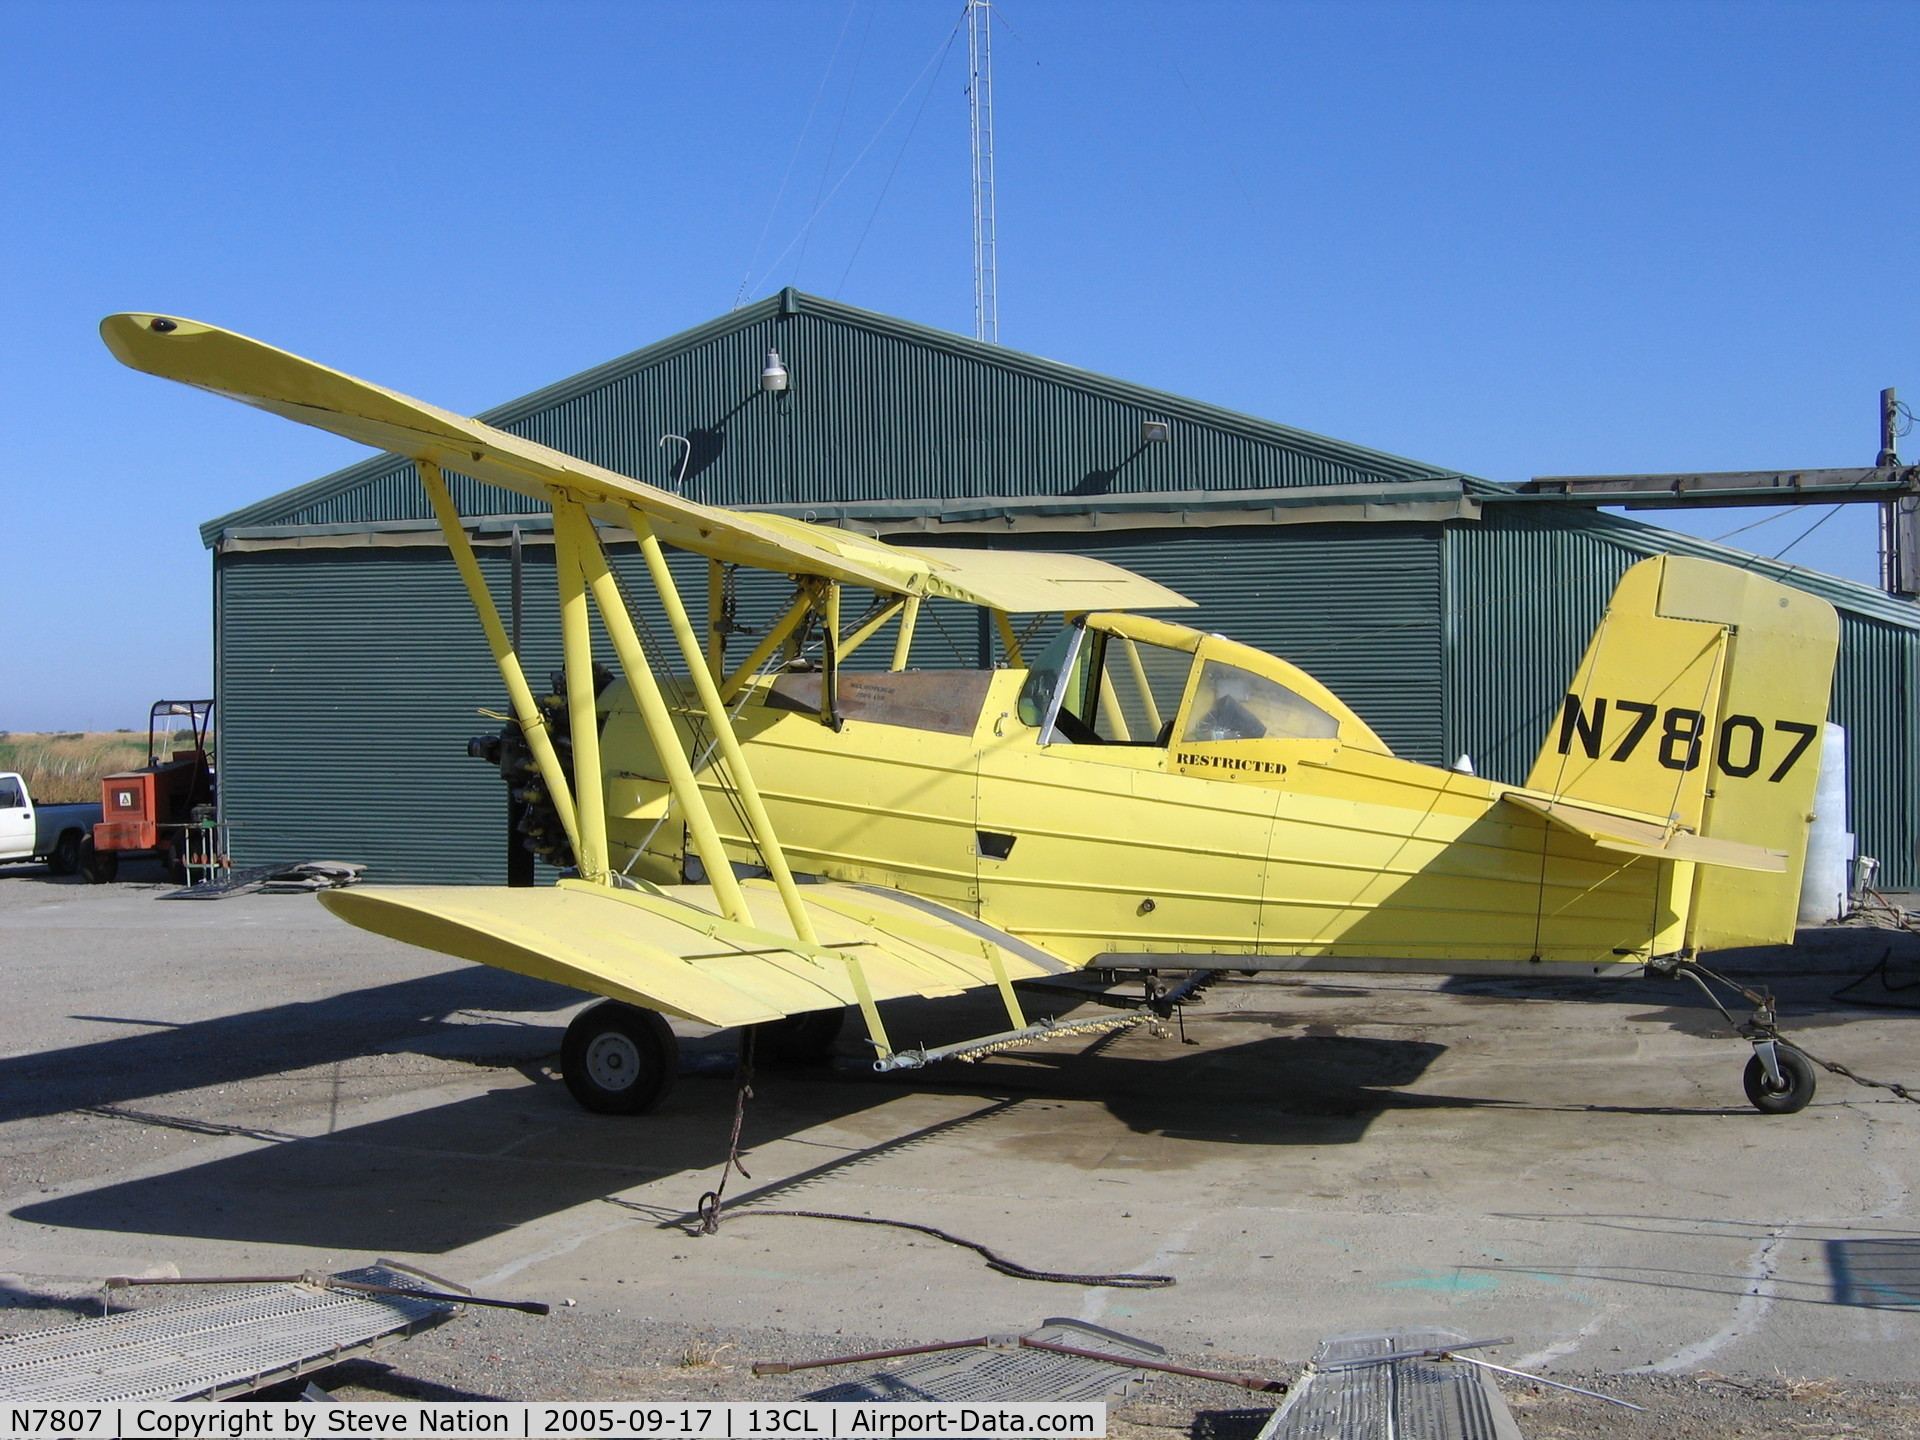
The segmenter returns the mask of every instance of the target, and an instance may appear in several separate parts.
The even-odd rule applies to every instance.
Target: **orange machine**
[[[194,833],[210,831],[216,784],[208,750],[208,730],[213,704],[212,700],[162,701],[150,709],[147,763],[140,769],[109,775],[102,780],[102,819],[81,847],[80,870],[87,881],[101,883],[114,879],[122,856],[149,854],[157,856],[179,883],[188,883]],[[186,726],[162,728],[162,720],[185,718]]]

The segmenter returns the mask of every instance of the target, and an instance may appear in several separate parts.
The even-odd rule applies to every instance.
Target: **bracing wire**
[[[700,757],[692,766],[696,774],[708,764],[717,784],[739,824],[742,833],[759,849],[758,837],[747,818],[737,791],[737,781],[717,756],[719,736],[709,734],[703,705],[699,704],[691,679],[681,682],[663,644],[654,633],[644,611],[636,607],[616,568],[608,565],[620,598],[635,626],[644,657],[667,695],[672,697],[673,706],[685,715],[688,723],[690,756]],[[666,820],[665,811],[629,860],[627,870]]]
[[[1719,543],[1738,535],[1771,523],[1785,517],[1790,511],[1786,509],[1781,509],[1756,521],[1738,527],[1721,535],[1712,537],[1714,543]]]
[[[871,8],[855,55],[834,127],[821,168],[814,201],[817,205],[832,168],[848,110],[853,97],[878,8],[877,4]],[[791,283],[797,284],[799,273],[804,263],[810,240],[810,235],[802,241],[799,255],[795,259]]]
[[[786,258],[801,241],[894,121],[927,74],[945,53],[952,40],[951,34],[944,39],[906,89],[867,142],[803,222],[799,230],[762,273],[762,279],[778,270]],[[954,34],[965,21],[964,11],[954,27]]]
[[[756,242],[735,297],[733,308],[738,309],[744,304],[749,284],[769,231],[783,200],[818,107],[832,73],[859,0],[850,0],[847,12],[793,147],[779,186]]]
[[[1209,110],[1203,105],[1199,95],[1181,67],[1177,58],[1177,45],[1169,41],[1165,50],[1170,65],[1183,88],[1193,109],[1206,129],[1224,166],[1233,180],[1245,207],[1247,217],[1255,235],[1261,234],[1263,228],[1250,190]]]
[[[1793,540],[1774,553],[1771,558],[1778,559],[1794,548],[1834,517],[1843,506],[1836,504]]]
[[[937,65],[897,154],[833,292],[836,300],[844,288],[851,271],[878,216],[917,130],[928,103],[938,84],[940,74],[959,32],[956,26],[943,47]]]

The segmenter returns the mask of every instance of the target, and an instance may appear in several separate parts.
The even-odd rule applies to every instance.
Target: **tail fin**
[[[1734,567],[1670,554],[1637,563],[1622,577],[1528,778],[1528,788],[1564,799],[1632,810],[1696,834],[1784,851],[1790,857],[1785,875],[1698,866],[1691,896],[1687,942],[1701,949],[1792,938],[1838,637],[1838,616],[1824,600]]]

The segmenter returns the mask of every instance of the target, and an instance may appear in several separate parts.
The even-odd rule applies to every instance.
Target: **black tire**
[[[596,1113],[619,1115],[642,1114],[654,1108],[671,1092],[679,1069],[678,1041],[663,1018],[656,1012],[607,1000],[580,1013],[567,1028],[562,1048],[562,1075],[567,1088],[581,1106]]]
[[[49,873],[58,876],[72,875],[79,869],[82,837],[79,831],[67,831],[61,835],[47,857],[46,862]]]
[[[81,839],[77,863],[79,872],[87,883],[110,883],[117,877],[118,853],[111,851],[98,851],[91,836]]]
[[[169,849],[164,849],[157,853],[171,882],[179,887],[191,884],[191,877],[182,853]]]
[[[1817,1071],[1813,1064],[1802,1054],[1782,1044],[1775,1047],[1780,1073],[1786,1082],[1785,1088],[1775,1089],[1769,1086],[1761,1059],[1757,1054],[1748,1061],[1743,1078],[1746,1094],[1756,1109],[1765,1114],[1792,1114],[1805,1109],[1814,1097],[1817,1086]]]
[[[843,1028],[847,1011],[842,1008],[803,1013],[753,1027],[754,1035],[754,1052],[756,1061],[770,1067],[819,1065],[826,1061]]]

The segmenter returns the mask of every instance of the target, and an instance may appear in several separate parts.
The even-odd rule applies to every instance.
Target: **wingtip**
[[[111,353],[124,364],[141,371],[154,369],[147,359],[158,347],[172,340],[205,334],[216,328],[195,321],[155,312],[119,312],[107,316],[100,322],[99,329],[103,341]]]

